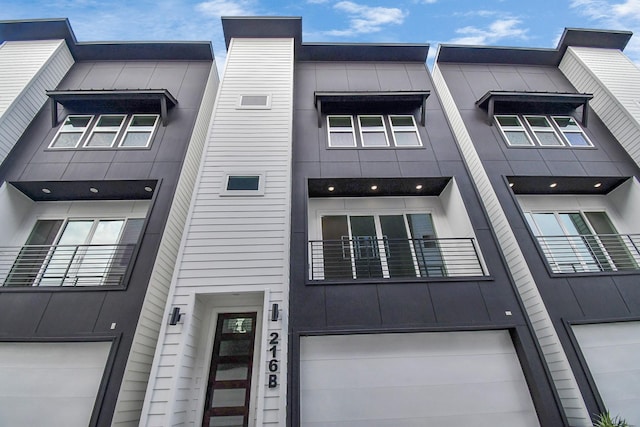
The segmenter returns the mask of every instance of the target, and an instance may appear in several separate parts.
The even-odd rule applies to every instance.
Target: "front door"
[[[256,312],[249,313],[229,313],[219,314],[218,319],[207,390],[202,427],[247,427],[249,422],[249,412],[252,366],[255,338]]]

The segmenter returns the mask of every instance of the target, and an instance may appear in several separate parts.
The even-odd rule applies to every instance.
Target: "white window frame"
[[[574,148],[593,148],[594,146],[578,122],[574,117],[566,115],[565,116],[553,115],[551,117],[551,121],[557,128],[562,139],[566,142],[567,146]],[[570,141],[566,136],[566,133],[578,133],[582,135],[588,145],[584,146],[576,145],[572,145]],[[577,129],[573,130],[563,130],[558,124],[556,120],[557,118],[564,119],[571,119],[576,125]]]
[[[383,115],[358,115],[358,124],[360,136],[360,140],[363,148],[384,148],[390,146],[389,141],[385,120]],[[365,145],[365,139],[364,134],[369,133],[379,133],[381,132],[384,134],[386,145],[382,146],[376,145]],[[370,127],[362,127],[362,118],[380,118],[382,126]]]
[[[412,115],[399,115],[395,114],[393,115],[388,115],[389,123],[393,139],[394,145],[396,148],[415,147],[423,147],[418,128],[415,121],[415,117]],[[417,145],[398,145],[396,138],[396,132],[403,133],[415,133],[418,143]],[[393,122],[394,117],[403,118],[411,118],[413,125],[411,126],[400,126],[394,127]]]
[[[355,134],[355,130],[354,123],[352,115],[327,115],[327,126],[328,146],[332,148],[352,148],[357,147]],[[352,146],[333,146],[331,143],[331,137],[332,133],[350,133],[352,137]],[[348,118],[351,124],[351,128],[341,128],[343,127],[332,128],[330,124],[330,118]]]
[[[264,109],[271,109],[272,98],[271,94],[263,93],[257,93],[253,94],[244,94],[239,96],[237,104],[235,109],[243,109],[252,110],[259,109],[257,110]],[[247,105],[243,104],[244,97],[266,97],[266,104],[251,104]]]
[[[263,196],[265,192],[265,172],[245,171],[232,172],[224,173],[223,186],[220,193],[220,196]],[[258,177],[258,190],[227,190],[230,177]]]
[[[94,121],[94,115],[69,114],[64,120],[60,126],[55,136],[52,140],[48,148],[53,149],[59,150],[63,150],[76,149],[80,144],[83,140],[88,130],[91,128]],[[70,133],[80,133],[80,137],[76,143],[76,145],[72,147],[56,147],[55,144],[61,134],[68,134]],[[73,117],[77,117],[90,118],[87,126],[82,129],[74,130],[64,129],[65,122]]]
[[[154,136],[157,129],[160,115],[156,114],[131,114],[127,123],[127,126],[122,136],[119,141],[118,148],[127,149],[137,149],[148,148]],[[132,133],[142,133],[145,132],[150,132],[145,145],[127,146],[122,145],[126,138],[127,134]],[[155,117],[154,125],[150,126],[132,126],[133,120],[139,116],[151,116]]]
[[[509,147],[526,147],[535,146],[535,144],[531,138],[523,121],[519,115],[515,114],[497,114],[493,116],[497,127],[500,131],[504,139]],[[506,133],[508,131],[522,131],[525,135],[530,145],[516,145],[512,144],[508,137]],[[500,117],[515,117],[520,125],[519,127],[511,126],[505,126],[501,125],[498,119]]]
[[[120,134],[122,128],[128,118],[127,114],[105,114],[99,116],[91,128],[89,135],[85,140],[83,144],[83,148],[94,149],[101,149],[112,148],[117,140]],[[92,146],[88,145],[92,137],[96,133],[112,133],[115,132],[115,134],[109,146]],[[122,119],[119,126],[109,126],[99,127],[98,125],[103,117],[122,117]]]
[[[524,122],[531,132],[536,142],[539,146],[544,147],[558,148],[565,147],[565,138],[561,137],[556,130],[552,121],[549,116],[541,115],[523,115]],[[538,136],[537,132],[544,133],[552,133],[560,144],[555,145],[551,145],[543,144]],[[527,118],[544,119],[548,125],[548,127],[541,127],[532,125]]]

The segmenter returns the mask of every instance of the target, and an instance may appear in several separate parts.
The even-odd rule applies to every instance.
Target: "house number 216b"
[[[269,375],[268,380],[268,388],[277,388],[278,384],[278,376],[277,372],[279,368],[279,362],[276,356],[279,343],[279,334],[275,332],[270,333],[269,347],[268,351],[271,357],[268,364]]]

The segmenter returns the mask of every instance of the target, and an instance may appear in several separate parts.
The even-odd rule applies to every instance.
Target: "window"
[[[640,254],[634,241],[635,236],[618,234],[617,230],[605,212],[526,212],[525,216],[545,255],[554,273],[594,272],[628,270],[634,270],[639,268]]]
[[[126,116],[124,115],[101,115],[98,119],[84,145],[86,147],[111,147],[113,144],[121,128]]]
[[[422,145],[414,117],[411,115],[392,115],[394,116],[389,116],[394,142],[397,147],[414,146],[420,146]]]
[[[82,139],[86,132],[93,117],[89,115],[71,115],[67,117],[50,145],[50,148],[75,148]]]
[[[148,146],[158,121],[158,115],[133,115],[125,132],[125,134],[120,144],[120,147],[135,147],[139,148]]]
[[[523,116],[515,115],[495,115],[495,119],[502,134],[509,146],[519,147],[526,146],[557,147],[593,147],[583,130],[578,124],[573,117],[565,116],[547,116],[527,115]]]
[[[237,108],[242,109],[267,109],[271,108],[271,99],[270,95],[259,95],[241,95],[238,103]]]
[[[382,116],[358,116],[362,146],[365,147],[385,147],[389,145],[389,142],[387,137],[385,124]]]
[[[327,116],[327,121],[329,136],[329,147],[356,147],[356,142],[352,116]]]
[[[533,144],[524,127],[519,117],[514,115],[510,115],[500,116],[496,115],[495,117],[501,131],[508,144],[512,146],[532,146]]]
[[[582,129],[572,117],[563,117],[555,116],[552,118],[569,145],[573,147],[591,147],[593,146]]]
[[[224,187],[221,193],[222,196],[257,196],[264,195],[264,174],[225,174]]]
[[[563,146],[564,144],[551,125],[546,116],[525,116],[525,119],[535,138],[538,144],[542,146]]]
[[[121,285],[142,229],[144,218],[110,218],[108,219],[54,219],[38,220],[32,230],[25,244],[21,249],[5,281],[4,286],[82,286]]]
[[[75,149],[79,147],[87,149],[103,148],[145,148],[149,146],[156,128],[159,121],[159,116],[155,114],[136,114],[132,115],[116,114],[106,114],[96,117],[89,115],[71,115],[67,117],[49,147],[55,149]]]
[[[359,115],[355,121],[352,115],[327,115],[328,146],[334,148],[355,148],[359,147],[366,148],[407,147],[421,147],[422,143],[414,117],[410,115]],[[356,129],[353,121],[357,122],[358,138],[356,138]]]

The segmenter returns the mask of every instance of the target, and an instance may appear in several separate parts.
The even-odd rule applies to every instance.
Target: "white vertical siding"
[[[165,306],[173,274],[196,178],[204,147],[219,83],[217,68],[214,63],[211,68],[208,80],[189,144],[172,204],[159,247],[158,252],[141,312],[127,363],[116,406],[112,426],[138,426],[146,388],[159,333],[163,322]]]
[[[562,403],[565,413],[571,426],[591,426],[590,417],[567,358],[526,261],[517,243],[516,239],[480,159],[444,79],[436,64],[433,73],[434,83],[452,129],[486,209],[513,278],[535,332]]]
[[[640,164],[640,69],[634,64],[619,50],[609,49],[574,47],[569,47],[559,66],[560,69],[576,88],[580,92],[592,93],[594,97],[590,104],[592,108],[638,165]]]
[[[194,303],[194,296],[263,293],[262,314],[266,316],[271,304],[276,303],[287,313],[289,273],[289,259],[293,69],[293,39],[233,39],[230,45],[225,72],[217,97],[207,143],[199,174],[166,310],[179,305],[189,316],[183,325],[163,326],[154,361],[141,424],[149,426],[198,425],[202,421],[195,418],[199,407],[200,386],[196,385],[203,372],[198,372],[197,354],[207,342],[198,338],[207,309]],[[259,388],[257,392],[255,426],[285,425],[285,414],[287,326],[285,318],[278,322],[267,322],[255,339],[263,345],[257,367]],[[225,173],[264,174],[265,190],[262,196],[222,196]],[[281,338],[280,370],[278,374],[282,383],[277,389],[266,389],[267,365],[265,339],[271,331],[278,331]],[[240,95],[271,95],[271,106],[267,109],[236,109]]]
[[[55,89],[58,84],[74,63],[73,57],[68,49],[64,40],[46,40],[42,41],[10,41],[0,45],[0,130],[0,164],[2,163],[24,131],[44,104],[47,98],[45,91]]]

